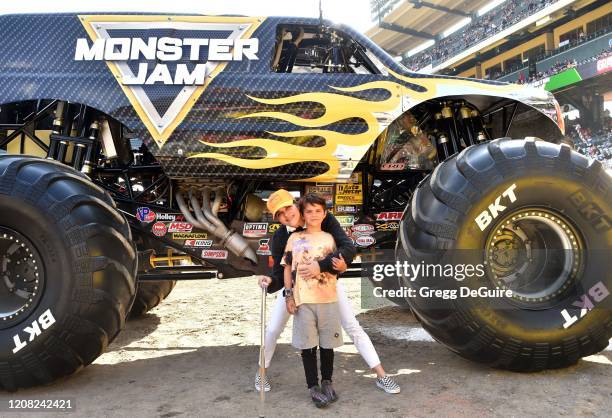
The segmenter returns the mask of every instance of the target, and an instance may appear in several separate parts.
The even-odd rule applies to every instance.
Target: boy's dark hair
[[[327,208],[325,199],[316,194],[311,193],[303,196],[298,202],[298,207],[301,215],[303,216],[305,207],[308,204],[314,205],[318,205],[322,206],[325,211]]]

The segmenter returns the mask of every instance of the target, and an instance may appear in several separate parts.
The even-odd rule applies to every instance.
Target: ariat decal
[[[481,231],[483,231],[489,226],[492,221],[498,217],[500,213],[504,211],[507,207],[502,205],[502,198],[504,202],[514,203],[517,199],[515,192],[516,184],[512,184],[511,186],[506,189],[503,193],[496,198],[494,202],[488,205],[488,209],[480,213],[475,219],[476,224],[477,224]]]
[[[160,148],[185,117],[210,82],[232,61],[258,60],[259,44],[257,38],[251,38],[252,33],[263,22],[261,18],[244,17],[101,15],[79,15],[80,20],[91,39],[82,38],[76,39],[74,61],[105,61],[134,108]],[[169,107],[161,106],[154,97],[164,85],[166,94],[173,98]]]
[[[402,212],[383,212],[376,215],[376,221],[397,221],[401,220],[402,214]]]

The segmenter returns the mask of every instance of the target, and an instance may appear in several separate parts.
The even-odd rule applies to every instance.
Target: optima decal
[[[264,19],[247,17],[100,15],[80,15],[80,20],[91,39],[81,38],[76,39],[74,61],[105,61],[142,121],[160,148],[184,119],[210,82],[232,61],[258,60],[259,39],[250,37]],[[160,85],[166,86],[173,100],[169,107],[161,108],[152,98]],[[125,37],[128,32],[132,37]]]

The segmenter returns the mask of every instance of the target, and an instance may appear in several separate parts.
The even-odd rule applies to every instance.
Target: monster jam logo
[[[80,38],[76,40],[74,60],[79,61],[105,61],[134,108],[156,142],[161,148],[191,109],[210,82],[232,61],[257,60],[258,40],[250,37],[263,19],[244,17],[100,15],[80,15],[80,19],[91,40]],[[162,96],[172,100],[158,100]]]

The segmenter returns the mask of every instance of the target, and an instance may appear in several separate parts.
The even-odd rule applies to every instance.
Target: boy
[[[326,203],[324,199],[314,194],[308,194],[299,201],[299,210],[305,221],[305,230],[294,233],[289,237],[282,262],[285,267],[284,278],[286,305],[287,311],[294,316],[292,346],[302,350],[302,358],[307,384],[312,400],[317,407],[321,408],[336,400],[337,396],[332,386],[333,361],[334,355],[333,348],[343,345],[336,290],[336,275],[325,272],[312,276],[304,276],[298,272],[299,265],[322,259],[335,251],[334,236],[321,230],[321,225],[326,215]],[[320,346],[321,364],[321,386],[319,386],[317,367],[316,346]]]

